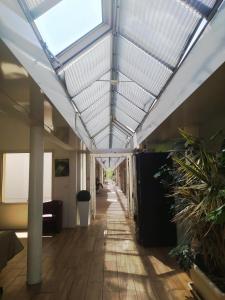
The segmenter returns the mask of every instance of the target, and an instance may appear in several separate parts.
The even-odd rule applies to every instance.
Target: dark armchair
[[[53,201],[43,203],[43,233],[58,233],[61,231],[62,227],[62,218],[63,206],[63,202],[60,200],[51,200]]]

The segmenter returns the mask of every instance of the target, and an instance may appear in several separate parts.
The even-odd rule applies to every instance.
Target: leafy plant
[[[200,242],[200,250],[206,267],[209,272],[219,274],[225,277],[225,154],[222,149],[216,153],[211,152],[207,149],[210,143],[213,143],[219,134],[207,141],[202,140],[195,137],[182,130],[179,131],[184,140],[185,151],[179,152],[174,152],[173,157],[174,167],[169,171],[175,174],[172,187],[172,193],[176,200],[176,214],[173,220],[185,227],[186,241],[196,240]],[[180,256],[188,260],[192,258],[186,247],[184,245],[173,252],[180,251]],[[186,262],[183,264],[186,269]]]
[[[192,266],[195,259],[195,257],[193,251],[189,245],[181,244],[183,245],[179,245],[170,251],[169,254],[175,258],[181,268],[186,271],[190,270],[191,266]]]

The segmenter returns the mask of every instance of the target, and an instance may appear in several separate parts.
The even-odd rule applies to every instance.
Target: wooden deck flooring
[[[144,249],[136,244],[133,233],[133,224],[126,216],[126,200],[123,194],[110,185],[98,194],[97,203],[97,218],[89,228],[68,229],[56,236],[43,238],[43,281],[41,285],[34,287],[26,287],[26,249],[12,259],[0,274],[0,283],[4,288],[4,294],[1,300],[58,300],[109,299],[113,300],[126,299],[178,300],[193,299],[187,287],[187,282],[191,280],[185,273],[179,270],[172,259],[167,256],[168,249],[162,248],[156,248]],[[26,246],[26,239],[22,239],[25,246]]]

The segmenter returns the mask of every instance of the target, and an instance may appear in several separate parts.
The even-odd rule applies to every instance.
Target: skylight
[[[97,26],[102,23],[102,0],[63,0],[35,20],[35,23],[42,37],[48,48],[52,54],[56,55],[78,40],[86,34]]]

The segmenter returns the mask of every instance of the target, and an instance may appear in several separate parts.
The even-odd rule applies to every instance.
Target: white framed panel
[[[155,98],[149,93],[133,81],[124,75],[119,72],[118,77],[118,82],[117,89],[118,93],[119,93],[128,99],[134,104],[140,108],[147,112],[152,104]]]
[[[86,50],[73,60],[66,66],[65,66],[63,70],[64,72],[67,89],[71,97],[75,97],[78,94],[83,90],[88,87],[111,69],[111,47],[112,39],[111,34],[107,34],[105,37],[99,40],[92,46]]]
[[[140,1],[132,0],[121,0],[120,23],[119,29],[122,35],[130,37],[129,38],[133,41],[156,57],[170,65],[175,67],[183,52],[186,47],[190,37],[193,33],[198,25],[202,17],[196,10],[192,9],[187,5],[185,5],[185,1],[165,0],[138,0]]]
[[[157,96],[160,92],[172,74],[171,70],[149,55],[141,49],[137,47],[132,43],[127,40],[127,39],[120,37],[118,43],[118,50],[120,54],[118,58],[119,71],[131,79],[144,88],[152,94]]]

